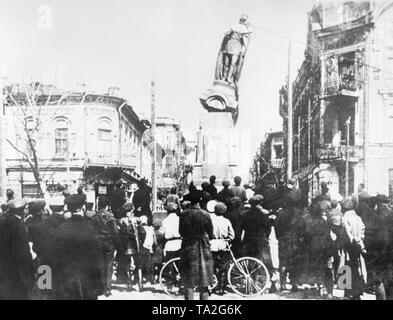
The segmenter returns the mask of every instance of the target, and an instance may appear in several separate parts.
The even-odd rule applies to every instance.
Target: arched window
[[[112,152],[112,143],[113,137],[112,128],[112,124],[110,120],[106,118],[101,118],[98,122],[98,152],[101,154],[111,154]]]
[[[56,157],[65,157],[68,155],[69,149],[69,125],[66,119],[61,118],[56,121],[55,132],[55,153]]]

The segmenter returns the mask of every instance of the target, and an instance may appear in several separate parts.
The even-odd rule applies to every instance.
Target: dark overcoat
[[[206,287],[213,284],[213,260],[210,248],[210,242],[209,240],[213,238],[213,225],[209,214],[197,205],[193,205],[190,209],[185,210],[180,216],[179,225],[179,232],[183,239],[182,241],[181,264],[181,277],[183,284],[187,287]]]
[[[269,245],[268,239],[270,232],[271,228],[271,224],[267,215],[263,213],[258,207],[253,207],[248,210],[242,213],[241,227],[244,232],[244,238],[242,244],[242,255],[255,257],[264,260],[266,249]]]
[[[28,241],[28,235],[22,220],[10,213],[8,217],[0,222],[0,299],[24,300],[28,299],[34,284],[34,269]]]
[[[98,295],[102,294],[104,288],[103,259],[99,241],[97,238],[97,234],[86,218],[74,214],[71,219],[62,224],[56,231],[53,241],[53,253],[56,258],[53,268],[53,273],[54,289],[56,293],[56,298],[62,300],[86,300],[97,299]]]

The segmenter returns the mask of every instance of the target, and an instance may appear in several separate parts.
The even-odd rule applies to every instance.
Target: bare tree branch
[[[30,160],[28,154],[20,149],[13,143],[7,138],[6,137],[6,141],[11,145],[11,147],[22,155],[23,155],[25,159],[29,164],[31,167],[32,169],[33,167],[33,165]]]

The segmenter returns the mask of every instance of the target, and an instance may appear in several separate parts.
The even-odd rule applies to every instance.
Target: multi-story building
[[[265,150],[265,160],[269,163],[272,168],[277,169],[282,169],[284,166],[284,162],[285,160],[283,156],[284,152],[284,135],[282,131],[275,132],[271,132],[266,134],[265,147],[264,152]]]
[[[185,173],[185,166],[187,163],[187,156],[188,152],[185,138],[181,130],[180,125],[173,117],[165,117],[157,117],[156,122],[156,135],[157,141],[162,147],[163,151],[162,156],[162,163],[159,169],[161,173],[158,180],[158,187],[163,188],[171,187],[179,183],[183,180]]]
[[[82,88],[80,92],[61,92],[56,88],[35,83],[27,88],[20,85],[6,85],[5,114],[6,138],[8,142],[6,146],[6,161],[7,185],[21,196],[36,196],[38,188],[37,178],[31,164],[36,165],[42,182],[46,186],[67,185],[72,193],[79,185],[83,185],[89,190],[102,190],[104,186],[110,191],[115,181],[120,178],[131,183],[144,177],[150,180],[151,168],[150,152],[146,143],[143,143],[143,134],[150,125],[148,121],[141,121],[129,103],[124,99],[118,96],[116,88],[110,88],[107,94],[88,93]],[[29,136],[35,139],[33,146],[28,142]]]
[[[308,27],[307,48],[304,61],[293,84],[293,159],[292,168],[302,188],[311,198],[322,180],[328,182],[332,191],[345,195],[347,178],[348,194],[354,192],[358,184],[365,183],[369,192],[389,194],[393,199],[393,3],[389,1],[376,3],[372,1],[345,1],[340,4],[334,3],[321,4],[314,6],[308,16]],[[284,133],[288,133],[286,87],[280,90],[280,113],[284,120]],[[348,160],[348,170],[345,168]]]

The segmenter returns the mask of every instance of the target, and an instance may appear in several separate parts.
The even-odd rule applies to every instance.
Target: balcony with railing
[[[271,159],[270,161],[270,165],[274,168],[280,169],[284,167],[284,159]]]
[[[317,158],[321,161],[337,161],[346,160],[346,155],[347,149],[346,145],[335,146],[327,145],[325,147],[317,149],[316,154]],[[363,157],[362,151],[362,147],[358,146],[348,146],[348,160],[351,162],[359,162]]]
[[[353,76],[347,75],[343,75],[337,80],[332,80],[326,81],[323,87],[323,96],[333,96],[337,95],[359,97],[359,89],[361,86],[361,82],[354,79]]]

